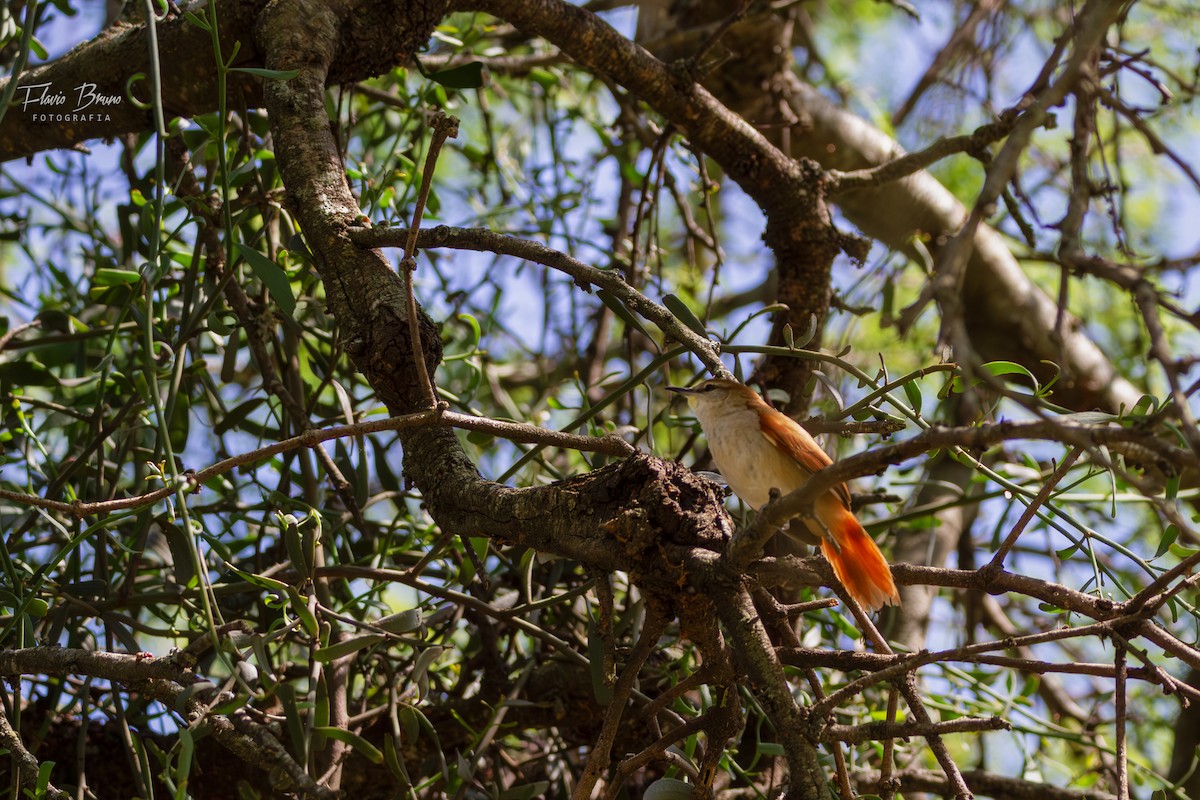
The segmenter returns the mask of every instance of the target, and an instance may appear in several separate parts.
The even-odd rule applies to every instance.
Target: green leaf
[[[302,762],[307,760],[308,748],[308,741],[305,731],[305,723],[295,697],[296,687],[289,683],[279,683],[275,693],[283,708],[285,723],[294,754],[299,755]]]
[[[408,705],[402,705],[399,710],[397,715],[400,723],[404,741],[410,744],[414,743],[417,739],[420,733],[421,727],[421,719],[424,715],[419,710],[412,706]]]
[[[466,313],[458,313],[455,318],[466,323],[471,330],[472,334],[471,338],[467,344],[467,351],[473,351],[477,349],[482,337],[482,331],[480,323],[473,315]]]
[[[221,435],[240,426],[247,419],[249,415],[266,402],[264,398],[257,397],[240,404],[221,416],[214,428],[216,434]]]
[[[1072,544],[1064,548],[1056,550],[1056,554],[1059,559],[1065,560],[1069,558],[1080,549],[1080,545],[1076,544]]]
[[[478,61],[473,62],[427,74],[428,78],[446,87],[456,89],[477,89],[483,86],[483,63]]]
[[[492,444],[494,440],[494,436],[484,431],[473,431],[466,434],[466,438],[468,442],[480,448],[489,448]]]
[[[290,317],[294,317],[295,303],[295,298],[292,292],[290,281],[281,267],[256,250],[246,245],[239,243],[236,248],[241,257],[245,259],[254,272],[266,287],[278,306]]]
[[[305,597],[301,595],[299,591],[293,587],[287,586],[285,590],[291,602],[292,607],[309,636],[317,637],[320,632],[320,627],[315,615],[309,608]]]
[[[1128,413],[1128,417],[1144,417],[1156,413],[1159,404],[1156,398],[1151,395],[1142,395],[1133,408]]]
[[[809,319],[809,324],[803,335],[796,339],[793,331],[792,340],[788,345],[789,349],[800,349],[805,347],[812,341],[816,334],[818,327],[817,318],[814,313]]]
[[[424,621],[422,612],[420,608],[414,608],[384,617],[375,622],[376,626],[390,633],[399,634],[413,631],[420,627]]]
[[[707,338],[707,333],[703,323],[683,301],[674,294],[667,294],[662,299],[663,305],[681,322],[700,336]]]
[[[643,800],[689,800],[696,786],[674,778],[664,777],[655,781],[647,787],[643,795]]]
[[[273,80],[289,80],[297,76],[299,71],[298,69],[284,70],[279,70],[251,67],[235,67],[229,69],[230,72],[239,72],[254,75],[263,78]]]
[[[403,789],[412,785],[406,769],[403,758],[395,743],[395,737],[390,733],[386,733],[384,739],[384,746],[385,765],[399,783],[399,788]]]
[[[159,518],[157,522],[166,541],[172,556],[174,575],[177,584],[182,587],[189,586],[196,574],[194,567],[193,546],[190,539],[181,528],[164,518]]]
[[[427,670],[445,649],[440,646],[432,646],[421,652],[416,659],[409,677],[410,681],[418,686],[418,697],[423,700],[427,692],[428,684],[426,677]]]
[[[36,797],[45,797],[50,783],[51,774],[56,762],[48,760],[40,763],[36,783]]]
[[[317,732],[327,737],[347,744],[361,755],[375,764],[382,764],[384,760],[383,754],[379,749],[362,737],[347,730],[331,726],[320,726],[313,729]]]
[[[238,321],[235,315],[228,311],[222,310],[216,310],[209,315],[207,322],[209,329],[220,336],[227,336],[233,332],[238,327]]]
[[[1176,541],[1179,532],[1177,527],[1173,524],[1169,524],[1164,531],[1154,557],[1158,558],[1164,555]]]
[[[134,284],[141,280],[141,275],[138,271],[110,268],[98,268],[93,279],[93,287],[105,287]]]
[[[1062,608],[1046,602],[1038,603],[1038,609],[1046,613],[1058,615],[1065,614],[1069,614],[1070,612]]]
[[[174,772],[176,776],[176,783],[175,800],[186,800],[189,796],[187,789],[188,778],[191,772],[195,746],[194,737],[189,729],[182,727],[179,733],[180,751]]]
[[[1168,478],[1165,487],[1165,499],[1169,501],[1173,501],[1177,499],[1181,483],[1182,475],[1175,475]]]
[[[597,297],[619,318],[629,327],[642,333],[652,342],[656,344],[654,336],[650,332],[642,323],[622,302],[605,290],[597,290]]]
[[[909,381],[903,384],[903,388],[907,398],[912,408],[918,415],[922,413],[923,397],[920,388],[915,381]]]
[[[862,635],[858,628],[843,614],[839,612],[832,613],[832,620],[834,623],[843,634],[853,639],[860,639]]]
[[[1119,420],[1120,416],[1104,412],[1091,411],[1087,412],[1076,412],[1059,415],[1058,419],[1065,423],[1090,424],[1102,424]]]
[[[1000,360],[986,363],[982,365],[982,369],[985,370],[995,377],[1001,377],[1011,375],[1018,375],[1026,377],[1032,384],[1036,394],[1040,387],[1039,382],[1028,369],[1021,365],[1014,362]]]
[[[547,89],[555,87],[560,83],[558,75],[545,68],[537,67],[530,69],[528,77],[535,82]]]
[[[294,569],[307,578],[311,578],[315,567],[315,536],[311,530],[301,530],[301,526],[291,514],[280,514],[277,519],[281,527],[286,551]]]
[[[211,31],[211,27],[205,17],[192,11],[186,11],[184,14],[186,20],[192,25],[205,31]]]
[[[1178,558],[1184,559],[1192,556],[1199,552],[1200,552],[1200,549],[1190,547],[1177,543],[1173,543],[1168,546],[1169,551]]]
[[[327,663],[383,642],[387,637],[381,634],[365,634],[344,640],[328,646],[317,648],[313,655],[316,660]]]
[[[225,566],[248,582],[261,588],[277,591],[286,591],[291,588],[285,583],[276,579],[264,576],[257,575],[240,569],[228,562],[225,562]]]

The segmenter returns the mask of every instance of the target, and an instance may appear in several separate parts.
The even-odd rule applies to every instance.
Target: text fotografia
[[[117,94],[106,94],[98,90],[97,84],[87,82],[82,83],[69,92],[56,90],[50,82],[20,86],[16,89],[16,101],[24,112],[31,113],[33,122],[107,122],[112,120],[108,110],[122,103],[122,97]]]

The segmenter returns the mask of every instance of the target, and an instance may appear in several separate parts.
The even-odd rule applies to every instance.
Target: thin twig
[[[591,437],[544,429],[532,425],[470,416],[437,408],[397,417],[310,430],[299,435],[221,461],[187,475],[188,482],[197,488],[214,477],[285,452],[314,447],[327,440],[416,427],[445,426],[486,433],[512,441],[565,447],[616,456],[628,456],[636,450],[618,436]],[[137,496],[111,500],[87,502],[64,502],[7,490],[0,490],[0,499],[59,512],[79,519],[98,514],[150,505],[174,495],[179,487],[168,486]]]
[[[732,26],[743,19],[750,4],[750,0],[741,0],[737,9],[726,17],[709,35],[693,55],[688,58],[693,68],[698,69],[701,62],[704,58],[728,31]]]
[[[22,333],[30,329],[41,327],[41,319],[34,319],[36,320],[16,326],[5,333],[0,339],[0,352],[6,350],[11,341]]]
[[[1084,451],[1079,447],[1074,447],[1067,454],[1025,509],[1008,535],[998,548],[990,562],[981,569],[981,573],[986,575],[1001,569],[1005,558],[1014,546],[1022,533],[1035,516],[1039,508],[1047,502],[1055,487],[1065,476]]]
[[[836,728],[845,728],[850,726],[838,726],[828,725],[822,732],[822,737],[834,756],[838,790],[843,800],[853,800],[855,796],[850,781],[845,755],[838,742],[849,742],[852,735],[849,731],[832,731]],[[814,669],[805,669],[804,673],[815,700],[819,701],[825,698],[825,692],[821,680]]]
[[[434,131],[427,154],[419,193],[401,265],[405,275],[408,323],[414,364],[423,390],[427,395],[429,407],[437,407],[437,395],[428,372],[420,337],[419,320],[414,287],[413,275],[416,269],[415,254],[418,234],[436,166],[438,156],[446,138],[457,138],[459,122],[457,118],[437,111],[430,123]]]
[[[883,740],[883,749],[880,767],[880,788],[882,800],[893,800],[900,783],[892,776],[895,765],[895,742],[896,736],[888,735]],[[886,720],[889,725],[895,725],[898,711],[899,697],[899,692],[894,685],[889,691]]]
[[[423,248],[444,247],[509,255],[558,270],[570,276],[582,288],[592,285],[607,291],[633,312],[655,324],[668,336],[688,349],[717,377],[733,377],[720,360],[718,345],[685,326],[665,307],[651,300],[628,283],[617,270],[596,268],[538,242],[498,233],[484,229],[470,229],[439,226],[419,232],[418,243]],[[376,229],[358,228],[348,234],[357,245],[375,247],[398,246],[408,238],[408,232],[398,229]]]
[[[1125,645],[1118,639],[1114,639],[1115,651],[1115,667],[1116,675],[1114,700],[1115,708],[1115,742],[1117,771],[1116,779],[1118,800],[1129,800],[1127,739],[1126,734],[1127,710],[1127,669]]]
[[[1011,730],[1013,726],[1007,721],[998,717],[983,718],[963,717],[956,719],[925,723],[910,721],[899,723],[892,721],[878,721],[857,725],[828,725],[822,731],[820,736],[821,742],[842,742],[850,744],[857,744],[882,740],[889,741],[899,738],[939,736],[945,734],[967,732]],[[888,779],[889,772],[881,771],[881,782]]]
[[[650,601],[641,634],[624,667],[623,671],[614,688],[602,728],[588,758],[586,766],[571,796],[577,800],[590,800],[597,782],[608,768],[612,746],[615,741],[623,715],[643,664],[654,651],[658,644],[658,640],[669,620],[662,607]]]
[[[912,674],[917,668],[929,664],[966,658],[973,654],[1013,648],[1022,645],[1029,645],[1080,637],[1110,635],[1114,626],[1111,622],[1105,621],[1074,628],[1059,628],[1046,632],[970,645],[937,652],[921,651],[902,657],[893,665],[853,680],[828,696],[825,700],[813,704],[811,713],[815,715],[828,713],[868,687],[886,681],[899,681],[907,674]]]
[[[941,738],[917,688],[915,671],[910,670],[893,683],[893,690],[898,689],[904,696],[911,715],[917,724],[928,731],[924,736],[928,745],[945,774],[959,800],[971,800],[973,795],[968,787],[956,762]],[[879,652],[894,656],[894,651],[856,600],[843,590],[839,592],[845,605],[850,609],[864,635]]]
[[[1200,553],[1194,553],[1160,575],[1152,582],[1122,605],[1122,612],[1130,614],[1141,612],[1145,617],[1156,613],[1160,607],[1196,579],[1195,575],[1173,586],[1172,582],[1181,576],[1190,572],[1200,564]]]
[[[980,793],[990,797],[1011,800],[1118,800],[1114,795],[1098,791],[1093,787],[1081,790],[1064,789],[1045,782],[1033,782],[976,770],[964,772],[964,779]],[[944,776],[937,771],[910,767],[896,775],[906,795],[922,793],[944,796],[950,794],[950,787]],[[860,773],[860,790],[876,785],[877,777],[871,773]]]
[[[925,735],[926,741],[950,783],[955,796],[960,800],[971,800],[974,796],[969,788],[961,771],[937,730],[933,730]],[[899,684],[900,691],[904,695],[911,714],[919,725],[933,728],[934,724],[925,705],[917,686],[915,673],[909,672]]]
[[[1006,136],[1012,127],[1012,121],[991,123],[980,127],[970,134],[942,138],[920,151],[904,155],[875,167],[845,172],[834,170],[828,172],[828,193],[832,196],[852,190],[875,187],[904,178],[928,167],[946,157],[963,152],[976,153]]]
[[[665,758],[669,748],[675,743],[704,730],[707,723],[707,715],[693,718],[663,734],[659,739],[638,753],[628,757],[619,764],[614,777],[605,796],[606,800],[615,800],[620,794],[626,780],[637,770],[656,759]]]

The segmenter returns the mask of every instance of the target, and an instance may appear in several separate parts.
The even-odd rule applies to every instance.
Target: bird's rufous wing
[[[806,430],[793,420],[775,409],[769,409],[760,416],[760,428],[763,434],[776,448],[792,457],[799,466],[810,474],[831,465],[833,461]],[[848,510],[851,506],[851,499],[847,484],[841,483],[830,489]]]

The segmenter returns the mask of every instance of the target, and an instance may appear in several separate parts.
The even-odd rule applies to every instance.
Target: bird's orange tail
[[[815,511],[830,535],[822,537],[822,552],[831,564],[836,575],[853,598],[869,613],[885,605],[899,605],[900,599],[892,575],[890,567],[875,543],[868,535],[852,512],[831,493],[817,501]]]

